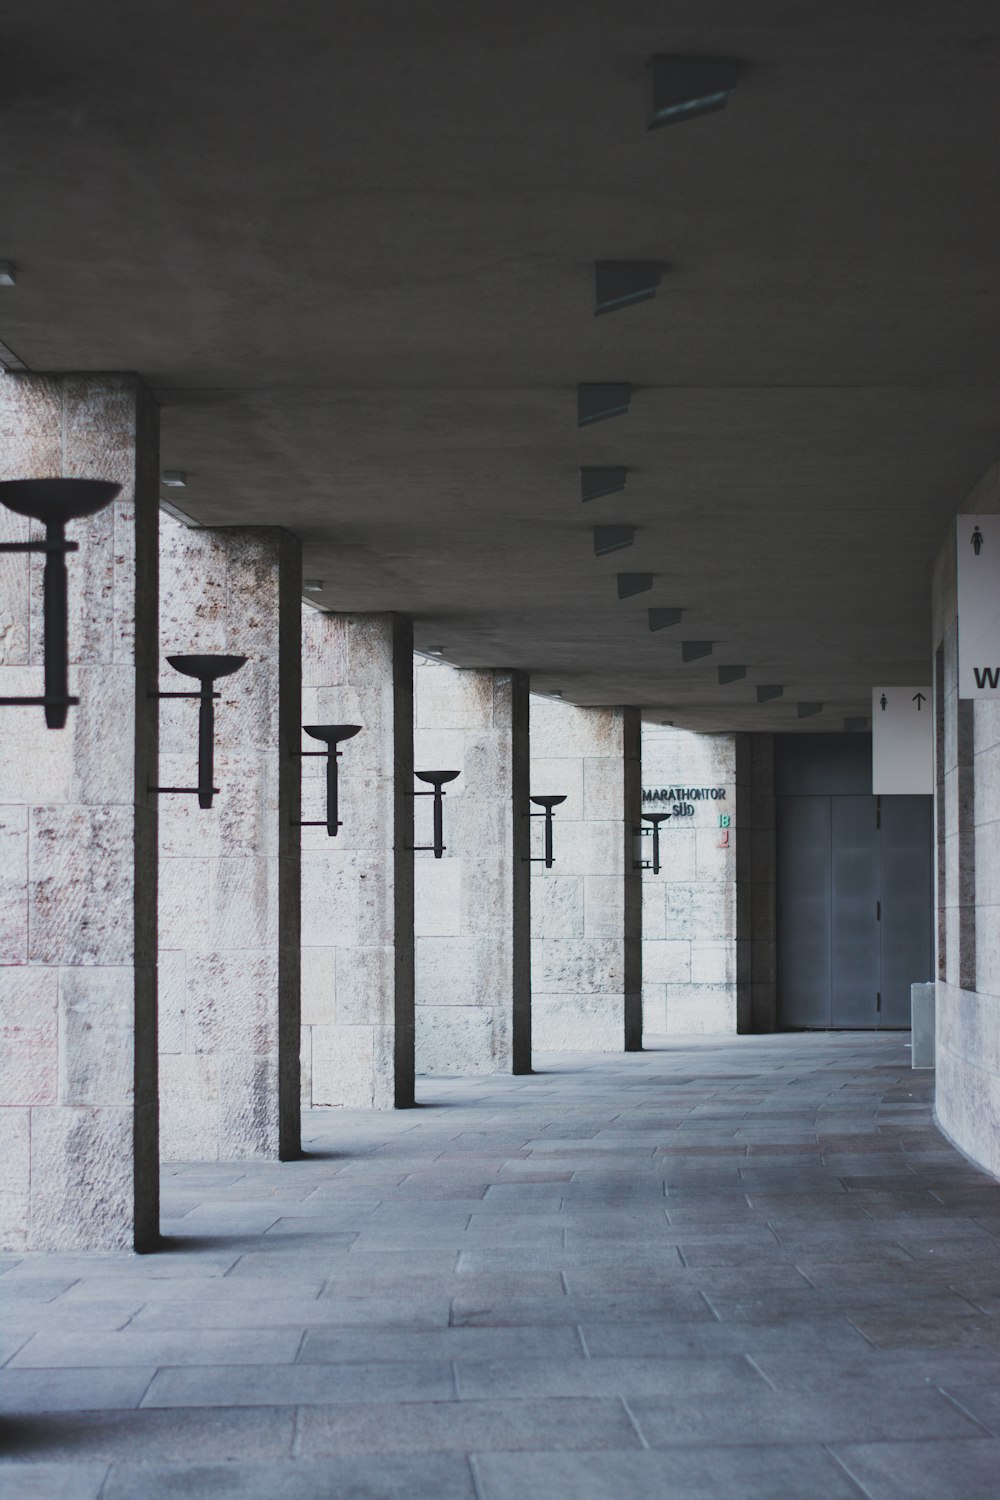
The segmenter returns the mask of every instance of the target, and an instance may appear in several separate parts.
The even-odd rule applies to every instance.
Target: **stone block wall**
[[[731,1033],[737,1029],[739,986],[750,978],[746,970],[750,952],[740,940],[737,907],[737,779],[737,736],[733,734],[699,734],[664,726],[642,725],[642,776],[646,810],[668,810],[673,804],[650,800],[648,793],[661,789],[717,790],[725,796],[689,800],[694,813],[661,823],[661,874],[643,870],[643,1011],[645,1032],[670,1034]],[[648,861],[651,837],[643,838],[643,855]],[[720,828],[720,816],[729,816],[729,829]]]
[[[954,522],[935,565],[933,588],[934,699],[936,730],[935,777],[937,944],[936,1051],[936,1113],[939,1124],[955,1143],[981,1167],[1000,1178],[1000,702],[958,699],[956,539]],[[969,514],[1000,511],[1000,465],[994,467],[960,508]]]
[[[68,556],[70,693],[79,697],[63,729],[47,729],[41,707],[0,706],[0,1247],[7,1249],[152,1249],[158,1234],[156,1011],[157,806],[148,786],[156,780],[157,730],[155,703],[158,479],[158,419],[154,402],[135,378],[127,375],[5,376],[0,377],[0,479],[76,476],[120,482],[121,498],[95,516],[70,523],[66,533],[80,548]],[[0,695],[38,695],[42,690],[42,554],[0,554]],[[0,506],[0,536],[5,541],[40,539],[45,530]]]
[[[533,694],[531,701],[531,794],[565,794],[568,800],[555,810],[553,867],[532,863],[532,1024],[535,1049],[548,1050],[616,1051],[639,1046],[641,1037],[642,890],[634,858],[634,829],[638,825],[640,802],[640,728],[638,711],[630,708],[582,708]],[[542,818],[532,818],[532,853],[536,858],[542,854]]]
[[[302,610],[303,672],[303,723],[353,723],[362,725],[361,733],[344,744],[340,768],[340,832],[332,839],[321,826],[302,829],[302,1085],[305,1105],[390,1108],[412,1104],[414,1084],[413,796],[413,677],[412,626],[402,615],[329,615],[309,608]],[[325,763],[320,758],[302,760],[303,819],[325,818]],[[301,749],[316,750],[320,745],[303,735]]]
[[[198,682],[171,669],[165,658],[174,653],[240,654],[249,660],[236,674],[218,679],[215,712],[215,796],[212,809],[201,809],[194,796],[162,794],[160,801],[160,1021],[161,1153],[166,1160],[231,1160],[294,1155],[299,1148],[299,905],[298,762],[291,756],[300,731],[300,543],[282,528],[190,529],[164,516],[161,525],[160,691],[198,691]],[[161,786],[189,787],[197,785],[198,704],[194,699],[166,699],[161,702]]]
[[[415,668],[414,725],[415,769],[459,769],[459,779],[447,785],[444,806],[445,856],[439,860],[425,850],[415,855],[416,1011],[416,1067],[418,1074],[465,1075],[530,1069],[530,875],[527,863],[528,721],[527,679],[524,673],[460,669],[417,657]],[[418,797],[414,809],[415,844],[432,844],[432,798]]]

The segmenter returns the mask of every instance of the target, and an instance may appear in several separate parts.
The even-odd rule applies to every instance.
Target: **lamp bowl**
[[[330,724],[328,725],[316,725],[302,726],[305,733],[316,739],[329,745],[335,744],[353,737],[359,733],[363,726],[348,724]]]
[[[111,481],[53,477],[47,478],[5,481],[0,484],[0,502],[15,513],[35,519],[49,526],[64,526],[67,522],[99,512],[120,494],[122,486]]]
[[[173,655],[167,657],[168,663],[181,674],[192,676],[204,682],[210,682],[219,677],[229,675],[239,670],[247,661],[246,656],[228,655]]]
[[[435,787],[439,788],[445,784],[454,780],[460,775],[459,771],[432,770],[428,771],[415,771],[414,773],[417,778]]]

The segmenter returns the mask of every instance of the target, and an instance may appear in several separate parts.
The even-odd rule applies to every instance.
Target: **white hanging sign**
[[[957,520],[957,551],[959,674],[959,697],[963,699],[1000,699],[1000,513],[982,515],[958,515]]]
[[[874,688],[872,696],[873,760],[873,795],[932,795],[934,787],[933,754],[933,717],[931,686],[888,686]]]

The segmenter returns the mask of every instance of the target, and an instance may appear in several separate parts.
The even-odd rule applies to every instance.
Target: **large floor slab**
[[[1000,1186],[971,1167],[932,1126],[931,1075],[910,1073],[907,1038],[895,1033],[675,1039],[640,1054],[537,1056],[534,1076],[422,1081],[418,1108],[395,1112],[313,1111],[302,1162],[168,1166],[164,1249],[158,1254],[8,1256],[1,1268],[0,1404],[6,1415],[0,1496],[29,1500],[145,1500],[218,1495],[286,1500],[793,1500],[996,1500],[1000,1447]]]

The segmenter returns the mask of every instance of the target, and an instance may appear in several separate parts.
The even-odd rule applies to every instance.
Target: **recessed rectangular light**
[[[586,425],[618,415],[627,413],[629,409],[632,389],[631,384],[625,383],[608,384],[600,383],[578,384],[578,426]]]
[[[718,667],[718,681],[719,685],[726,685],[735,681],[745,678],[747,674],[747,670],[746,666],[736,665],[728,665]]]
[[[652,299],[660,283],[662,264],[658,262],[597,261],[595,265],[595,316],[635,303]]]
[[[797,714],[799,719],[802,719],[820,714],[823,708],[822,703],[814,702],[799,702],[797,706]]]
[[[654,578],[653,573],[618,573],[617,578],[617,591],[619,599],[624,599],[633,595],[651,590],[653,586]]]
[[[171,488],[182,488],[186,487],[187,481],[187,476],[185,472],[181,471],[163,471],[160,478],[160,482],[164,487]]]
[[[302,585],[304,592],[317,593],[323,590],[324,584],[322,580],[316,579],[304,579]]]
[[[679,624],[682,618],[683,611],[678,608],[660,607],[648,609],[648,628],[652,632]]]
[[[702,640],[686,640],[681,643],[682,661],[687,662],[696,660],[712,654],[714,642]]]
[[[627,466],[613,466],[609,467],[580,467],[581,501],[587,502],[625,489],[628,472]]]
[[[771,684],[758,686],[756,692],[757,701],[762,704],[778,698],[782,696],[784,690],[782,685]]]
[[[739,63],[736,59],[701,56],[661,55],[649,58],[647,77],[649,85],[649,118],[647,129],[651,130],[724,108],[730,92],[738,85]]]
[[[636,528],[630,525],[605,525],[593,527],[594,552],[598,556],[603,556],[634,545]]]
[[[16,285],[16,269],[12,262],[0,262],[0,286],[6,286],[10,287]]]

